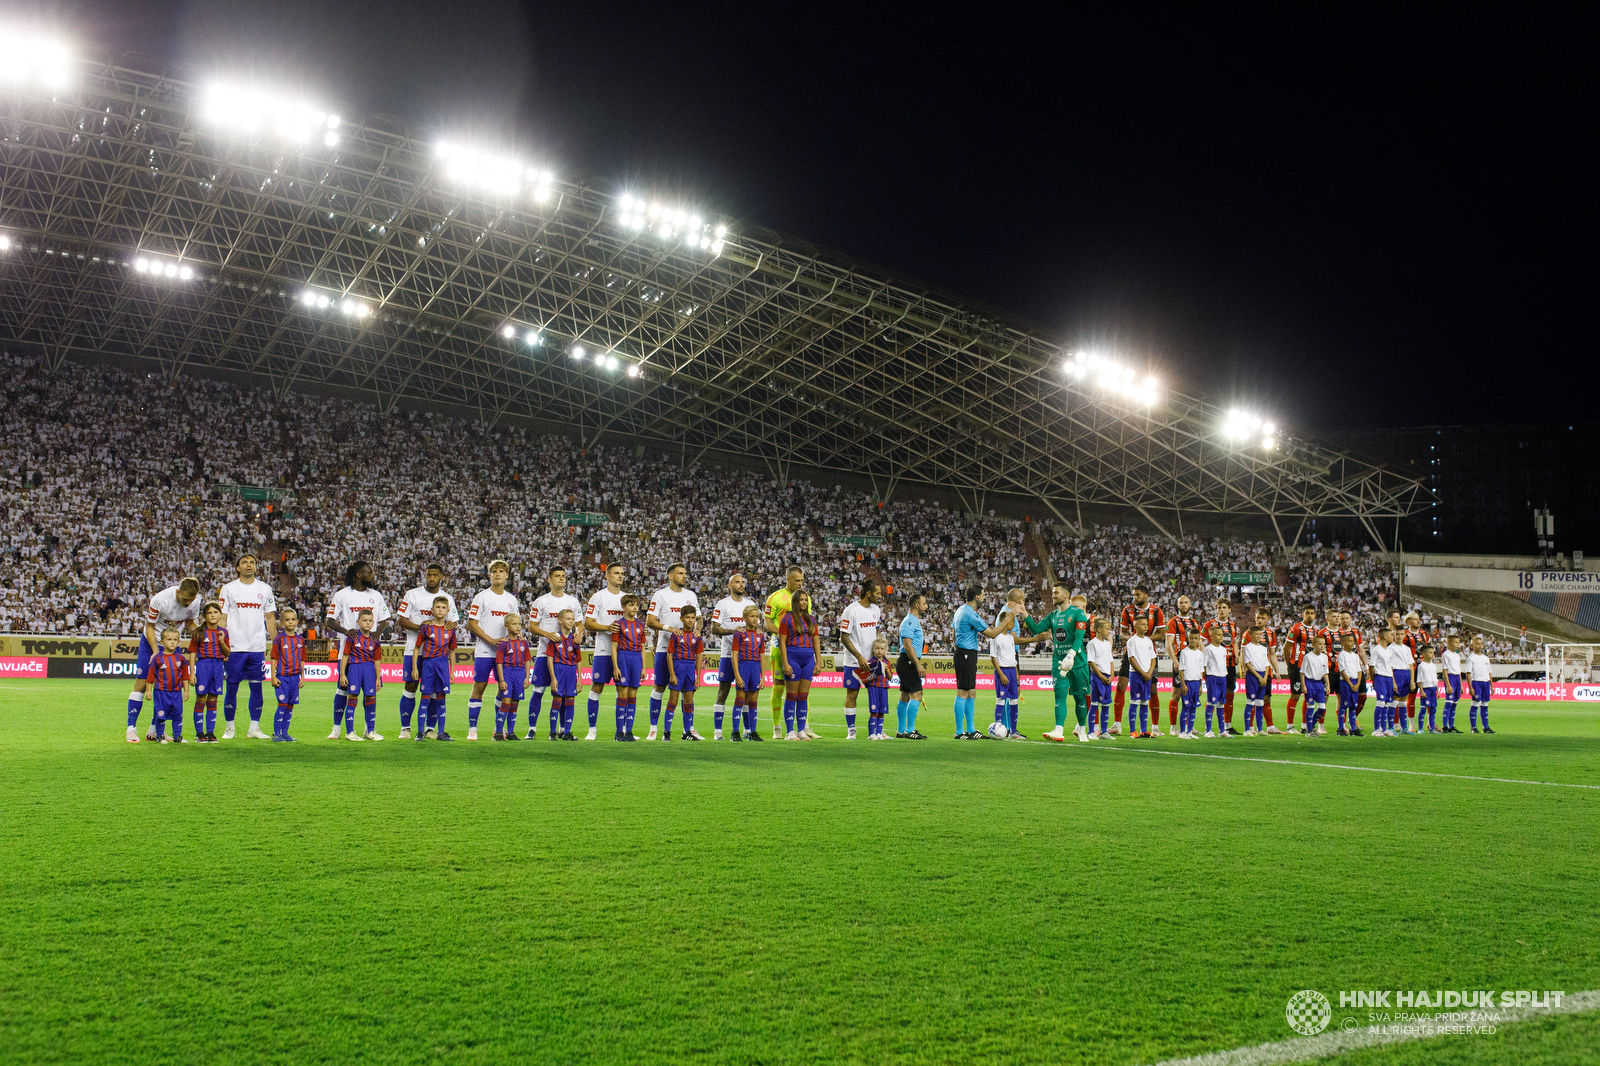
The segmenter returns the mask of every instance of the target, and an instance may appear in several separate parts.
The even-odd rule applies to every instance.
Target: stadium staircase
[[[1055,583],[1056,577],[1050,562],[1048,549],[1035,523],[1028,523],[1028,535],[1024,540],[1025,555],[1033,561],[1035,572],[1040,576],[1041,588],[1048,589]]]

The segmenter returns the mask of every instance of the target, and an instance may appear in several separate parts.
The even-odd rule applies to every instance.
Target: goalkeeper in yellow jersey
[[[787,569],[785,586],[773,592],[766,600],[766,623],[769,634],[777,634],[784,616],[789,613],[791,597],[804,586],[804,574],[799,566],[791,566]],[[774,726],[773,739],[782,739],[784,735],[784,710],[785,688],[782,682],[784,674],[781,644],[774,640],[770,660],[775,679],[770,702]]]

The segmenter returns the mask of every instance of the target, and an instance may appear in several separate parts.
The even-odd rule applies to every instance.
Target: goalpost
[[[1589,684],[1594,678],[1594,672],[1600,664],[1600,644],[1548,644],[1544,645],[1545,686],[1546,700],[1560,698],[1555,687],[1564,684]]]

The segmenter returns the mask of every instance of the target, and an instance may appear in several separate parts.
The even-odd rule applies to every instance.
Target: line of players
[[[1315,608],[1307,606],[1282,641],[1265,607],[1257,610],[1255,625],[1240,631],[1232,616],[1232,604],[1225,598],[1217,600],[1213,619],[1195,619],[1189,596],[1179,597],[1177,614],[1168,620],[1141,584],[1134,587],[1133,602],[1122,609],[1119,620],[1126,637],[1122,660],[1114,675],[1110,618],[1090,618],[1095,637],[1086,647],[1092,669],[1089,737],[1104,738],[1120,734],[1125,703],[1131,690],[1139,723],[1130,715],[1131,736],[1160,736],[1154,634],[1162,634],[1171,668],[1172,692],[1168,702],[1169,730],[1180,736],[1193,736],[1202,691],[1206,701],[1207,736],[1283,734],[1272,719],[1272,679],[1286,675],[1291,683],[1285,722],[1293,733],[1298,702],[1306,701],[1300,733],[1326,733],[1322,720],[1330,703],[1335,706],[1339,735],[1363,735],[1358,723],[1370,680],[1375,697],[1374,735],[1455,731],[1456,704],[1470,685],[1469,723],[1473,732],[1487,731],[1492,674],[1481,636],[1474,636],[1464,657],[1458,636],[1451,635],[1439,655],[1416,614],[1389,611],[1377,645],[1369,647],[1348,613],[1329,609],[1319,628]],[[1239,673],[1244,675],[1247,716],[1243,734],[1231,727]],[[1443,681],[1445,710],[1442,727],[1437,714],[1439,682]],[[1428,723],[1425,727],[1417,709],[1419,698]]]
[[[517,719],[522,699],[529,699],[528,739],[534,738],[546,694],[550,695],[550,738],[572,740],[581,643],[589,632],[595,637],[586,739],[596,739],[600,697],[606,684],[616,687],[616,740],[631,741],[645,654],[654,645],[654,678],[648,739],[670,739],[679,703],[683,710],[683,740],[703,740],[694,723],[694,698],[704,645],[697,595],[686,587],[687,568],[674,564],[640,620],[640,598],[621,592],[624,569],[614,564],[606,569],[606,585],[583,606],[565,591],[566,572],[557,566],[548,573],[549,592],[537,598],[524,619],[517,597],[507,590],[509,565],[497,559],[489,567],[490,586],[472,599],[465,624],[474,641],[473,684],[467,707],[469,740],[476,740],[484,693],[495,682],[496,740],[518,740]],[[147,698],[157,703],[146,740],[182,742],[183,691],[194,686],[194,730],[200,743],[215,743],[217,701],[223,700],[226,739],[233,738],[238,686],[250,685],[248,737],[293,742],[289,732],[305,664],[305,640],[293,607],[278,609],[270,585],[255,578],[256,558],[246,553],[237,563],[239,578],[220,588],[216,601],[199,602],[200,582],[190,577],[152,597],[140,643],[137,683],[129,698],[127,740],[138,743],[137,719]],[[330,598],[325,625],[340,643],[332,739],[382,740],[375,727],[383,633],[396,621],[405,632],[400,738],[449,740],[446,705],[460,616],[437,564],[426,568],[424,584],[405,593],[393,617],[365,560],[347,567],[346,585]],[[817,739],[807,722],[809,687],[814,677],[818,631],[799,567],[791,567],[784,587],[769,597],[767,615],[745,595],[744,575],[735,574],[710,619],[711,632],[722,644],[713,738],[721,739],[729,692],[736,689],[731,738],[759,740],[757,703],[766,659],[784,684],[774,686],[774,738]],[[883,639],[874,639],[882,590],[871,580],[846,614],[866,621],[845,635],[847,708],[852,739],[858,691],[868,689],[869,739],[883,739],[889,679],[896,673]],[[277,708],[271,735],[261,729],[264,683],[273,685]],[[900,675],[903,695],[911,674],[920,678],[921,631]],[[178,650],[183,636],[190,637],[187,657]]]
[[[1133,736],[1160,736],[1152,633],[1163,632],[1174,675],[1168,726],[1181,735],[1193,735],[1201,685],[1207,693],[1207,732],[1224,736],[1233,735],[1231,716],[1241,656],[1246,680],[1247,734],[1282,732],[1272,723],[1271,680],[1282,670],[1292,682],[1286,718],[1292,732],[1297,701],[1308,701],[1304,732],[1320,731],[1328,700],[1337,701],[1339,732],[1357,734],[1369,678],[1378,697],[1377,733],[1408,732],[1419,693],[1432,731],[1453,732],[1464,667],[1472,688],[1471,728],[1488,727],[1489,665],[1478,637],[1463,665],[1456,637],[1441,656],[1447,693],[1444,728],[1435,726],[1436,665],[1414,614],[1402,630],[1397,610],[1370,654],[1347,614],[1331,611],[1320,629],[1311,607],[1289,631],[1281,669],[1278,636],[1265,609],[1241,637],[1226,599],[1216,602],[1216,617],[1200,622],[1183,596],[1170,620],[1139,585],[1120,619],[1129,635],[1112,692],[1110,619],[1095,619],[1086,649],[1092,676],[1089,726],[1076,731],[1082,739],[1117,736],[1130,687],[1140,719]],[[657,739],[665,694],[666,740],[680,699],[684,710],[684,739],[702,740],[692,719],[702,641],[697,596],[685,587],[686,569],[675,564],[639,624],[639,599],[622,593],[623,569],[614,564],[585,608],[565,591],[565,570],[551,569],[548,593],[536,599],[525,628],[516,596],[506,590],[510,567],[498,560],[490,565],[490,583],[470,604],[467,626],[476,643],[468,738],[475,740],[484,690],[496,681],[496,739],[515,739],[519,704],[530,698],[528,738],[534,736],[545,693],[551,694],[550,736],[572,740],[579,656],[578,612],[596,641],[586,739],[596,739],[600,695],[608,682],[616,687],[617,740],[632,740],[643,654],[655,643],[650,739]],[[152,597],[139,652],[139,679],[129,699],[128,741],[138,742],[138,713],[152,688],[159,706],[146,739],[162,739],[168,720],[181,738],[181,688],[195,685],[195,730],[201,742],[214,742],[217,700],[223,698],[227,740],[233,736],[238,684],[250,683],[250,737],[269,738],[260,727],[263,682],[273,683],[278,704],[272,739],[286,740],[304,663],[304,643],[293,608],[277,609],[270,585],[255,578],[256,559],[247,553],[213,603],[198,604],[199,582],[190,577]],[[764,653],[782,685],[773,685],[774,738],[815,739],[807,723],[808,695],[816,664],[816,626],[799,567],[791,567],[785,585],[767,599],[766,623],[737,573],[711,615],[711,632],[722,641],[714,737],[720,740],[729,691],[737,688],[732,737],[758,739],[756,709]],[[869,739],[886,738],[887,686],[897,676],[901,690],[897,737],[924,739],[914,726],[922,694],[922,596],[914,597],[900,631],[899,659],[890,666],[887,639],[879,636],[881,588],[869,578],[839,619],[848,735],[854,739],[857,695],[868,689]],[[406,632],[400,736],[423,738],[451,739],[444,726],[458,611],[437,564],[402,598],[397,621]],[[340,659],[331,738],[383,740],[375,730],[381,635],[392,619],[368,564],[359,560],[347,569],[346,585],[330,599],[326,626],[339,637]],[[1016,644],[1037,638],[1022,637],[1022,590],[1013,590],[994,627],[987,629],[997,692],[996,720],[1016,731]],[[181,629],[195,629],[186,662],[174,661]],[[971,726],[968,697],[963,738],[980,736]],[[539,638],[536,650],[525,647],[524,628]],[[365,729],[357,728],[356,704],[364,708]]]

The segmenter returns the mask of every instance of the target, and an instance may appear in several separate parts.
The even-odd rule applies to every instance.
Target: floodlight
[[[540,333],[535,330],[529,330],[526,336],[526,342],[530,345],[539,347],[542,343],[542,338]]]
[[[585,358],[585,350],[582,345],[574,345],[571,350],[571,356],[576,359],[581,360]]]
[[[701,229],[703,224],[701,220],[698,216],[690,216],[688,223],[691,229]]]
[[[629,377],[638,377],[640,372],[637,365],[630,365],[628,368],[627,373]]]
[[[727,232],[727,225],[718,225],[714,230],[716,237],[720,238],[725,236]]]
[[[333,147],[337,146],[339,139],[338,134],[330,131],[324,137],[324,146]]]
[[[723,248],[723,241],[717,240],[712,243],[711,250],[714,255],[720,255]]]
[[[178,272],[176,264],[168,263],[164,268],[164,274],[168,277],[176,277]]]
[[[319,295],[316,305],[320,308],[327,308],[331,303],[331,299],[325,295]]]
[[[146,273],[149,269],[149,261],[143,258],[140,258],[135,261],[135,270],[141,273]]]
[[[648,216],[653,219],[661,217],[662,211],[660,205],[656,203],[649,204],[648,212]]]
[[[546,186],[541,185],[536,188],[534,194],[534,199],[538,202],[546,202],[550,197],[550,189]]]
[[[0,235],[0,252],[9,251],[11,246],[11,242],[9,237],[4,235]]]
[[[1270,436],[1274,433],[1274,425],[1270,422],[1265,422],[1261,427],[1264,433]]]
[[[178,276],[183,280],[190,280],[193,276],[193,269],[187,266],[184,266],[178,269]]]
[[[326,124],[328,129],[333,130],[338,129],[341,121],[340,116],[335,114],[327,117]]]
[[[1267,450],[1273,450],[1275,447],[1275,440],[1271,437],[1265,437],[1262,441],[1263,448]]]
[[[0,66],[0,78],[19,83],[32,81],[52,89],[63,87],[71,78],[73,54],[65,43],[29,32],[0,29],[0,52],[6,56]]]
[[[508,324],[502,329],[503,335],[507,338],[514,338],[516,334],[516,331],[514,326]]]

